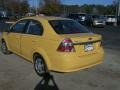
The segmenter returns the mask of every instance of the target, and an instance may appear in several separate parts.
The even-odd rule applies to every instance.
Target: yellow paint
[[[33,62],[33,55],[34,53],[38,53],[43,56],[49,70],[51,70],[61,72],[71,72],[76,71],[90,67],[98,64],[102,62],[104,55],[103,47],[101,46],[100,45],[101,42],[99,42],[93,43],[94,50],[93,51],[85,52],[84,49],[84,45],[74,45],[75,49],[75,52],[58,52],[57,49],[62,41],[67,38],[69,38],[74,42],[72,43],[80,42],[78,43],[85,42],[89,42],[88,38],[91,37],[92,39],[92,41],[101,40],[101,36],[96,34],[87,33],[64,35],[59,35],[55,33],[55,32],[48,22],[48,20],[63,20],[66,18],[54,17],[28,17],[22,19],[31,19],[39,21],[42,25],[44,29],[43,35],[42,36],[36,35],[22,34],[18,33],[14,33],[10,32],[11,33],[5,32],[3,34],[2,39],[4,39],[7,44],[9,50],[25,58],[25,59],[30,61]]]

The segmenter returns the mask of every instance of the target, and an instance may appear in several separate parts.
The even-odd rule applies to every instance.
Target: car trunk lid
[[[92,54],[97,52],[97,51],[100,46],[101,42],[101,36],[96,34],[90,33],[83,33],[79,34],[71,34],[59,35],[64,38],[68,38],[72,40],[76,53],[80,56]]]

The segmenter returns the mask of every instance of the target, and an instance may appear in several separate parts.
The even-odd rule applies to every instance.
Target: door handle
[[[36,42],[36,40],[32,40],[32,42]]]
[[[19,39],[17,36],[16,39]]]

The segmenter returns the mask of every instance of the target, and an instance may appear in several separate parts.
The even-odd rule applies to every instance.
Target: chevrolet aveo
[[[27,60],[33,63],[34,63],[34,67],[37,74],[41,76],[50,71],[65,72],[71,72],[76,71],[94,66],[101,63],[103,59],[104,53],[102,45],[102,40],[100,35],[94,34],[88,30],[80,24],[73,20],[65,18],[55,17],[47,17],[43,16],[45,17],[30,17],[24,18],[18,21],[13,25],[10,28],[10,29],[2,34],[1,45],[2,52],[5,54],[9,54],[12,52],[23,57]]]

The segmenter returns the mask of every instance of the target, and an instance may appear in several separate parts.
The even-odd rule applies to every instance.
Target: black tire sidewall
[[[9,52],[5,42],[2,42],[1,47],[1,49],[4,54],[8,54]],[[4,45],[6,50],[4,52],[3,47],[3,43]]]
[[[40,76],[44,76],[47,72],[47,68],[45,62],[43,58],[39,56],[35,56],[34,59],[34,68],[36,73]],[[44,66],[44,73],[40,74],[39,71],[38,73],[35,67],[36,58],[37,60],[38,58],[42,59]]]

